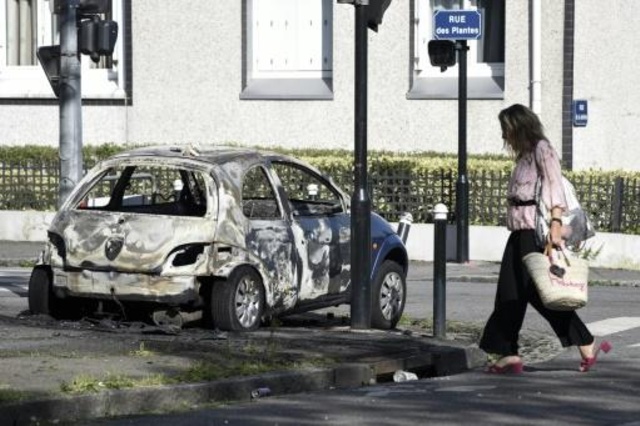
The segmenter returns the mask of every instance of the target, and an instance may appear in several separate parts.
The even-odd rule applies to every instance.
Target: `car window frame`
[[[281,194],[282,204],[286,206],[288,216],[293,220],[299,217],[317,218],[334,216],[340,214],[349,214],[349,207],[344,192],[329,178],[317,170],[307,165],[295,160],[284,158],[271,158],[269,161],[269,170],[277,180],[278,184],[278,189]],[[332,212],[327,212],[320,214],[301,215],[295,214],[296,210],[282,181],[274,166],[276,164],[284,164],[302,171],[309,174],[325,186],[339,200],[341,208],[340,211]]]

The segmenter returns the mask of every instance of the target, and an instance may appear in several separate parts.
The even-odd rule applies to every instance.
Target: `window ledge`
[[[315,79],[309,78],[300,79],[292,78],[284,78],[280,79],[251,79],[240,95],[241,100],[333,100],[332,83],[332,79],[328,78],[319,78]]]
[[[458,99],[458,78],[457,77],[428,77],[418,78],[413,81],[413,84],[406,97],[410,100],[429,99]],[[504,99],[504,77],[490,77],[467,77],[467,99]]]

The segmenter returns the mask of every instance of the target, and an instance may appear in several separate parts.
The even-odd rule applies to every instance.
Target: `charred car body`
[[[249,330],[257,328],[264,318],[350,302],[350,219],[348,199],[340,189],[313,167],[288,156],[248,149],[210,148],[200,150],[158,147],[138,149],[117,155],[102,162],[88,172],[56,214],[48,231],[49,239],[29,282],[29,307],[32,312],[49,314],[57,318],[68,318],[112,306],[122,309],[169,309],[173,312],[202,310],[203,321],[209,326],[225,330]],[[401,316],[405,304],[408,257],[403,243],[388,223],[376,214],[372,214],[372,326],[382,328],[393,328]]]

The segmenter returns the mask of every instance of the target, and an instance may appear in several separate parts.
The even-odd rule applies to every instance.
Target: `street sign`
[[[588,119],[588,104],[587,100],[574,100],[572,104],[572,121],[574,126],[579,127],[583,127],[587,125]]]
[[[436,10],[433,16],[433,38],[439,40],[477,40],[482,38],[482,12],[475,10]]]

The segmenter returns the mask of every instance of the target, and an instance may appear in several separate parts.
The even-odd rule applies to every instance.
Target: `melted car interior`
[[[75,208],[83,210],[98,210],[116,212],[203,217],[207,210],[207,202],[204,178],[200,172],[179,168],[164,166],[129,166],[109,168],[89,190]]]

